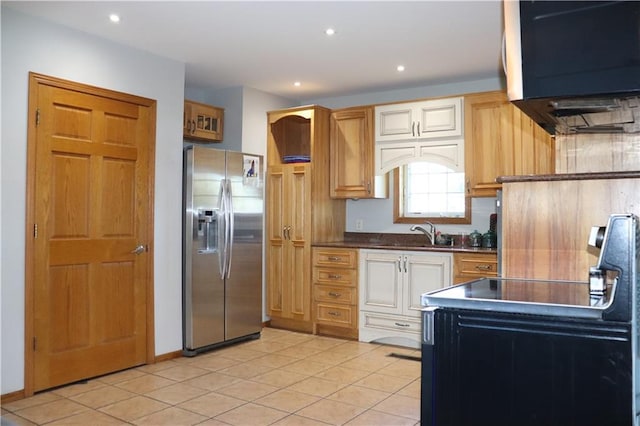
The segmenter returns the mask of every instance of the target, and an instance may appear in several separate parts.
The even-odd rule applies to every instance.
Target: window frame
[[[421,224],[427,221],[437,224],[471,224],[471,196],[468,187],[468,180],[465,180],[466,184],[465,199],[465,215],[462,217],[428,217],[430,216],[419,217],[411,216],[413,217],[404,216],[402,212],[403,208],[403,188],[400,187],[402,181],[401,174],[401,168],[405,166],[396,167],[393,171],[394,198],[393,201],[393,222],[396,223],[417,224]]]

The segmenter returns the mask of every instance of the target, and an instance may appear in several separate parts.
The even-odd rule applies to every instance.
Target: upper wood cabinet
[[[501,185],[495,181],[498,176],[555,173],[555,151],[553,138],[539,126],[508,101],[506,93],[499,91],[465,95],[465,169],[467,180],[467,189],[471,196],[481,197],[485,196],[494,197]]]
[[[205,141],[219,142],[223,140],[223,131],[224,109],[192,101],[185,100],[184,104],[183,127],[183,138]]]
[[[330,127],[330,189],[332,198],[386,198],[388,194],[388,176],[374,176],[374,106],[365,106],[335,110],[331,112]]]
[[[268,165],[278,165],[294,163],[323,161],[322,157],[316,159],[313,151],[318,143],[328,143],[328,117],[331,111],[318,107],[301,107],[271,112],[269,114],[269,127],[268,131],[267,156]],[[326,120],[326,123],[316,123],[319,119]],[[328,144],[326,151],[328,156]]]

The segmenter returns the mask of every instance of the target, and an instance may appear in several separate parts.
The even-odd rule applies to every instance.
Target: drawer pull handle
[[[342,277],[342,275],[336,274],[330,274],[329,273],[328,278],[333,279],[341,279]]]
[[[337,256],[329,256],[328,259],[330,261],[341,261],[342,259],[341,257]]]
[[[341,293],[331,292],[329,292],[328,295],[333,297],[337,297],[336,298],[341,296]]]
[[[410,324],[395,322],[395,325],[399,327],[410,327]]]
[[[476,264],[475,269],[483,271],[490,271],[493,269],[493,265],[488,264],[486,265],[477,265]]]
[[[338,317],[340,316],[340,312],[329,311],[328,314],[332,316]]]

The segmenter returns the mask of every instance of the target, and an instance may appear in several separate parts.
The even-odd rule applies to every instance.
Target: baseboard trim
[[[25,394],[24,389],[21,390],[1,395],[0,396],[0,405],[1,405],[23,399],[26,397]]]
[[[181,350],[167,353],[160,355],[155,356],[154,361],[156,363],[164,361],[166,361],[182,357],[182,351]]]

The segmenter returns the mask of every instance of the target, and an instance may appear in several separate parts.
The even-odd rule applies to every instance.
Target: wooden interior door
[[[34,127],[30,126],[30,190],[27,227],[33,226],[33,235],[29,238],[27,266],[34,275],[27,274],[27,293],[32,293],[33,306],[27,308],[28,323],[32,325],[32,343],[27,333],[27,362],[31,349],[33,364],[26,363],[26,377],[33,365],[33,390],[37,391],[153,361],[152,295],[152,253],[148,251],[152,241],[153,219],[152,196],[155,113],[155,101],[84,86],[49,80],[32,74],[30,82],[30,111],[34,111]],[[29,380],[25,380],[25,392],[29,394]]]

